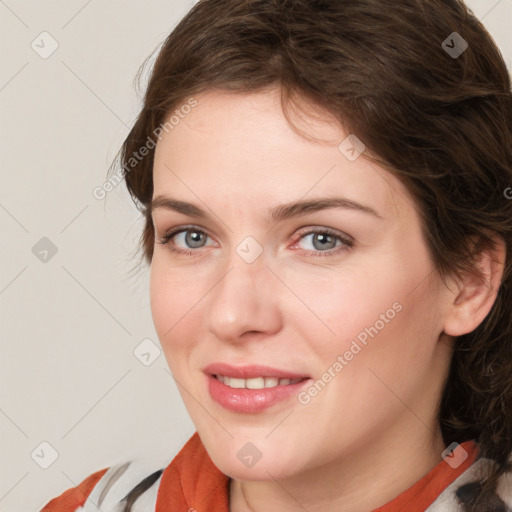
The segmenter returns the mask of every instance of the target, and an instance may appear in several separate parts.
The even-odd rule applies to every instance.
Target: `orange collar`
[[[372,512],[407,512],[424,511],[434,502],[444,489],[450,485],[457,478],[476,460],[479,454],[479,449],[477,444],[473,440],[464,442],[460,445],[468,454],[467,458],[461,465],[456,468],[452,468],[448,463],[443,460],[440,462],[428,473],[405,491],[391,501],[381,507],[377,508]]]
[[[221,472],[213,463],[203,445],[196,431],[164,471],[158,492],[155,512],[171,512],[178,510],[193,512],[208,510],[210,512],[229,512],[229,477]],[[438,464],[427,474],[405,491],[391,501],[372,512],[423,512],[433,503],[442,491],[467,469],[476,459],[478,455],[478,445],[473,441],[466,441],[460,445],[468,454],[468,458],[458,467],[454,469],[443,460]]]
[[[202,511],[215,512],[229,512],[229,477],[221,472],[212,462],[201,441],[196,431],[165,470],[162,477],[158,492],[155,512],[173,512],[177,510],[192,512]]]

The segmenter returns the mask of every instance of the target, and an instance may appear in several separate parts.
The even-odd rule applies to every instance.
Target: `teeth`
[[[278,385],[279,385],[279,379],[274,377],[264,378],[265,382],[265,387],[274,387]]]
[[[265,379],[261,377],[259,378],[254,378],[248,379],[244,381],[243,379],[239,379],[243,382],[245,382],[245,387],[248,389],[261,389],[265,387]]]
[[[235,378],[231,378],[230,380],[229,378],[229,386],[233,388],[243,388],[247,387],[245,385],[246,383],[244,379]]]
[[[296,379],[292,380],[287,378],[279,379],[275,377],[261,377],[246,379],[236,378],[219,375],[214,376],[221,382],[232,388],[239,389],[245,388],[250,389],[260,389],[274,387],[281,385],[285,385],[294,384],[303,380],[304,379]]]

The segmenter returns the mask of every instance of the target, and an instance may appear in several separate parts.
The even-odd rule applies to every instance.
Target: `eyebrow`
[[[371,207],[349,199],[341,197],[325,197],[309,200],[301,200],[276,206],[270,209],[269,214],[272,221],[277,222],[314,212],[332,208],[339,208],[355,210],[371,215],[383,220],[385,219],[375,210]],[[199,207],[191,203],[174,199],[169,197],[159,195],[152,200],[151,205],[151,211],[161,208],[178,212],[193,217],[203,219],[209,216],[206,212]]]

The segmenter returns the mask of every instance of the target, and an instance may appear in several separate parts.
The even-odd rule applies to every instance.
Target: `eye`
[[[210,237],[205,231],[194,226],[183,226],[181,227],[172,229],[163,235],[156,243],[169,246],[170,251],[178,254],[193,255],[196,251],[194,250],[205,247],[205,241]],[[181,244],[185,248],[179,247]]]
[[[352,248],[354,244],[354,240],[347,235],[327,228],[319,228],[312,230],[311,228],[302,230],[299,234],[299,238],[291,248],[294,249],[297,247],[305,254],[313,256],[332,256]],[[174,253],[189,256],[193,256],[199,253],[198,249],[209,246],[205,243],[211,238],[206,231],[195,226],[181,226],[172,229],[165,233],[156,243],[169,246],[169,250]]]
[[[313,256],[329,256],[347,250],[354,246],[354,241],[348,236],[336,231],[326,228],[320,228],[313,230],[309,229],[309,230],[300,234],[300,239],[292,248],[298,246],[305,252]]]

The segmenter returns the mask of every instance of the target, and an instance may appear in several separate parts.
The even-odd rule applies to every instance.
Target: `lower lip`
[[[308,384],[311,379],[306,379],[298,383],[286,385],[280,385],[273,387],[260,389],[232,388],[226,385],[211,375],[207,375],[209,392],[212,399],[230,411],[241,413],[256,413],[268,408],[297,394],[301,388]]]

